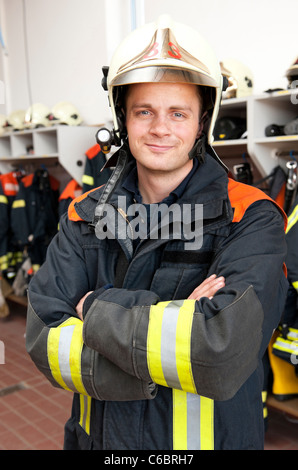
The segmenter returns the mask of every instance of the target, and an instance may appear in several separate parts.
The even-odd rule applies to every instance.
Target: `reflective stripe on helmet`
[[[48,360],[52,375],[56,382],[63,388],[67,390],[87,395],[85,388],[82,381],[81,368],[81,357],[83,346],[83,338],[82,336],[83,322],[77,318],[72,317],[60,325],[56,328],[51,328],[48,335],[47,346],[47,350]]]
[[[211,399],[190,393],[185,392],[178,390],[173,390],[173,450],[214,450],[214,403]]]

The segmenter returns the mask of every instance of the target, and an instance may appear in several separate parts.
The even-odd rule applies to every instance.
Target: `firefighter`
[[[28,352],[37,366],[53,385],[74,392],[72,414],[65,427],[64,449],[130,449],[138,450],[263,449],[264,432],[262,396],[263,374],[262,359],[282,311],[287,283],[283,269],[286,248],[284,231],[286,220],[277,205],[260,190],[229,179],[227,169],[212,148],[212,136],[223,89],[219,63],[207,42],[193,29],[162,16],[158,20],[132,32],[114,53],[106,79],[114,125],[113,144],[121,146],[108,162],[116,167],[105,186],[85,193],[70,204],[68,214],[61,218],[59,233],[48,248],[47,259],[30,283],[26,343]]]

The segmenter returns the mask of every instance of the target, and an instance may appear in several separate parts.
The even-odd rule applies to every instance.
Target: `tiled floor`
[[[52,387],[36,368],[25,351],[25,329],[26,313],[25,308],[14,303],[10,303],[10,316],[6,319],[0,321],[0,341],[4,342],[5,364],[1,364],[2,360],[0,354],[0,450],[58,450],[63,448],[63,439],[64,425],[70,414],[72,398],[72,393]],[[273,409],[269,409],[269,423],[266,435],[265,450],[298,450],[298,422],[291,422],[289,418]]]

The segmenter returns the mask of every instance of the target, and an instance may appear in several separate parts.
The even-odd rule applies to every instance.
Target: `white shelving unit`
[[[245,117],[247,122],[247,128],[248,134],[246,139],[219,141],[214,141],[214,146],[219,155],[230,166],[234,162],[236,157],[240,159],[242,154],[247,153],[251,160],[255,171],[262,177],[266,176],[271,172],[273,168],[279,165],[286,169],[286,163],[291,157],[291,152],[298,154],[298,135],[291,135],[271,137],[265,137],[265,129],[268,125],[275,124],[283,126],[298,116],[298,107],[297,90],[284,90],[271,93],[265,93],[258,95],[253,95],[243,99],[233,99],[223,100],[220,108],[219,117],[226,116]]]
[[[19,166],[24,166],[29,164],[36,165],[51,165],[56,163],[61,165],[66,172],[80,184],[85,166],[85,152],[96,143],[95,136],[97,128],[90,126],[64,126],[59,126],[12,132],[4,135],[0,137],[0,172],[4,173],[12,170]],[[65,172],[56,171],[58,179],[65,179]]]

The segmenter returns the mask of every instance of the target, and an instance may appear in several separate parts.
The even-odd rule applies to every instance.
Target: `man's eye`
[[[183,116],[183,114],[179,112],[175,112],[174,115],[174,116],[178,118],[182,118]]]
[[[150,114],[148,110],[140,110],[137,114],[137,115],[146,116]]]

